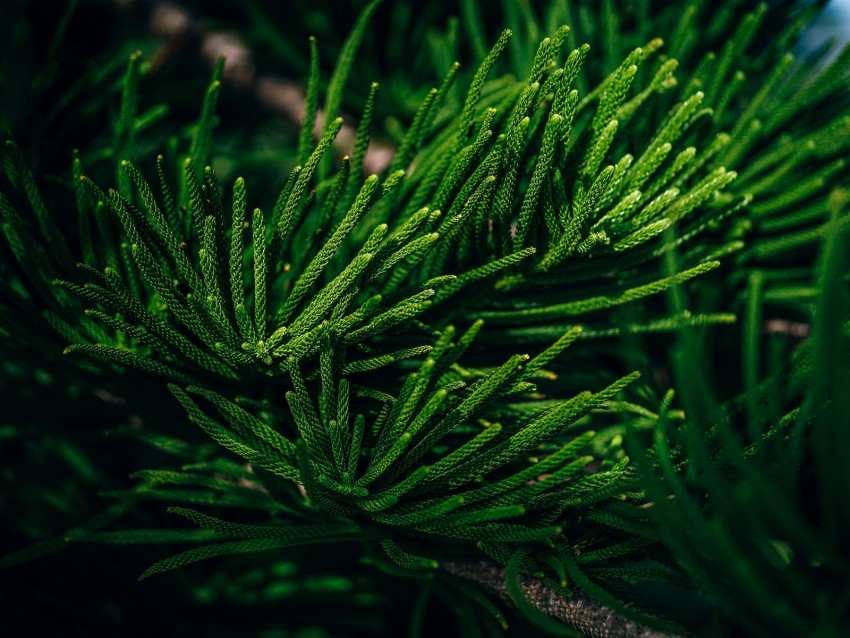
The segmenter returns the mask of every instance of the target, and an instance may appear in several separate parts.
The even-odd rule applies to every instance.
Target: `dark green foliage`
[[[588,621],[557,615],[551,602],[581,595],[627,620],[660,631],[712,635],[841,635],[847,631],[847,471],[838,457],[848,442],[848,348],[847,173],[843,156],[848,146],[847,49],[819,71],[786,53],[816,7],[750,5],[742,2],[505,2],[494,14],[472,1],[426,7],[376,0],[364,6],[337,51],[324,13],[311,8],[303,18],[319,36],[295,51],[273,6],[250,1],[232,23],[250,46],[274,52],[306,79],[301,127],[272,151],[239,137],[264,126],[232,111],[227,61],[219,58],[191,116],[163,117],[183,104],[147,104],[159,63],[149,41],[109,54],[127,65],[84,76],[63,100],[88,102],[92,118],[109,113],[108,126],[70,148],[26,128],[17,110],[2,127],[0,306],[4,412],[0,435],[29,454],[28,490],[37,492],[60,458],[73,470],[67,486],[47,498],[56,520],[48,525],[27,505],[2,566],[25,571],[29,560],[69,547],[134,546],[148,561],[140,579],[168,572],[199,600],[226,600],[251,612],[282,599],[305,607],[280,635],[321,624],[332,635],[427,635],[454,613],[462,635],[538,632],[571,635]],[[373,31],[412,20],[419,50],[389,34],[382,55]],[[459,576],[479,560],[499,571],[502,601],[486,577]],[[393,146],[384,169],[367,176],[372,141]],[[61,178],[45,173],[43,153],[71,158]],[[36,87],[44,92],[60,62],[52,51]],[[799,345],[777,332],[803,324],[812,331]],[[392,626],[379,620],[403,595],[417,602],[392,613]],[[2,511],[11,520],[27,500],[16,496]],[[56,29],[64,35],[77,7],[73,2]],[[107,460],[101,431],[122,460]]]

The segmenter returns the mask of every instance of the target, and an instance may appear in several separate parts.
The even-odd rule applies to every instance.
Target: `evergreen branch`
[[[540,611],[549,616],[578,629],[592,638],[602,638],[612,635],[623,636],[623,638],[658,638],[676,635],[656,631],[637,624],[598,602],[582,592],[573,590],[569,598],[553,590],[540,580],[519,575],[519,587],[523,596]],[[508,596],[504,570],[490,563],[480,561],[469,563],[454,561],[444,561],[440,566],[452,574],[476,583],[488,590],[503,596]]]

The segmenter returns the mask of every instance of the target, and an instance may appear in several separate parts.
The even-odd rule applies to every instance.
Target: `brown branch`
[[[549,616],[581,631],[590,638],[680,638],[674,634],[665,633],[644,627],[620,615],[577,590],[568,598],[552,590],[541,580],[525,576],[520,576],[520,586],[525,597],[539,610]],[[445,561],[440,564],[449,573],[474,582],[504,598],[509,599],[505,580],[504,569],[485,561]]]

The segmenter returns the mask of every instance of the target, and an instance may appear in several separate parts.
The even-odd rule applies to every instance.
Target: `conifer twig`
[[[520,576],[520,585],[525,596],[535,607],[545,614],[581,631],[589,638],[680,638],[676,635],[644,627],[620,615],[577,590],[568,598],[551,589],[541,580],[526,576]],[[496,593],[505,598],[510,598],[505,581],[505,570],[489,562],[481,561],[441,561],[440,565],[449,573],[474,582],[486,589]]]

